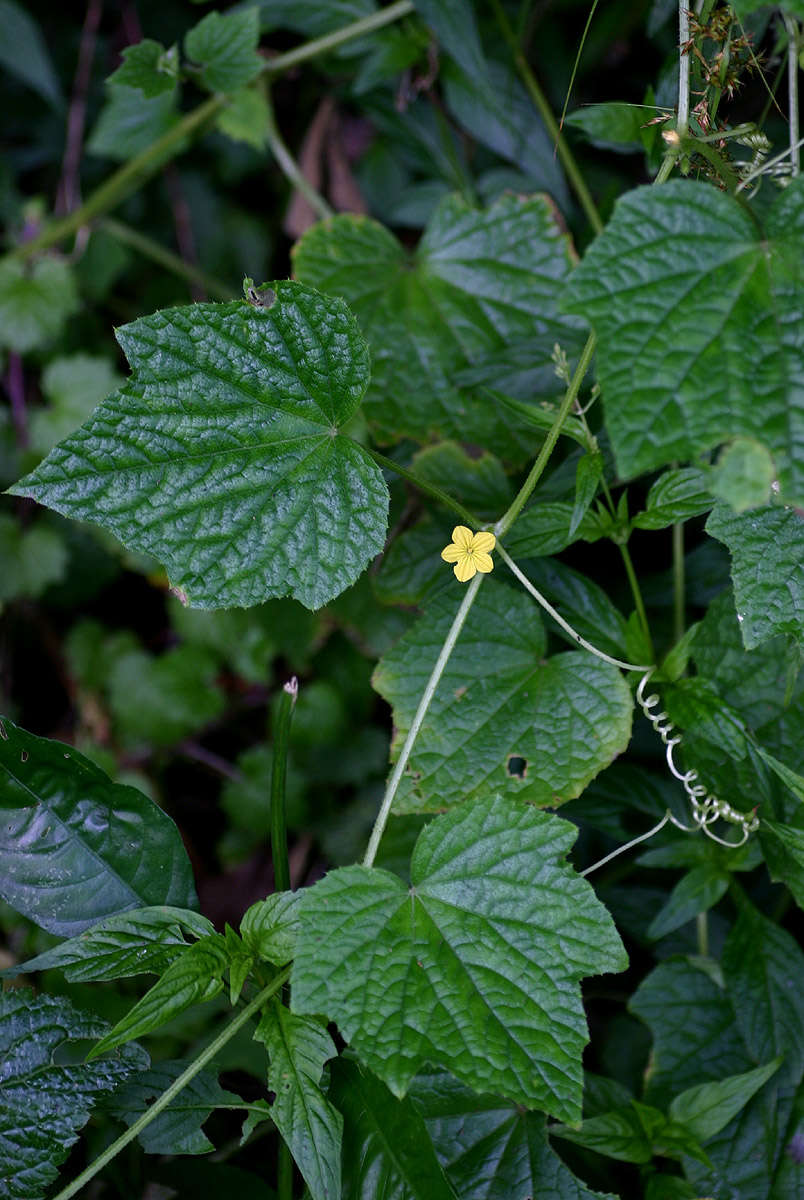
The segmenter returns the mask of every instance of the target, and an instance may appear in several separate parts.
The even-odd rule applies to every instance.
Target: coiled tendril
[[[708,792],[706,787],[698,781],[698,772],[694,768],[682,773],[674,762],[674,750],[682,741],[666,711],[654,711],[660,703],[659,693],[652,693],[646,696],[644,690],[652,673],[652,669],[644,674],[637,688],[636,698],[644,714],[666,747],[667,764],[671,772],[682,784],[690,801],[694,826],[688,826],[669,813],[672,823],[686,832],[701,830],[709,837],[719,843],[730,848],[737,848],[746,842],[750,834],[759,828],[759,820],[754,813],[746,814],[735,809],[725,801]],[[735,842],[722,838],[712,831],[711,827],[719,818],[742,829],[742,838]]]

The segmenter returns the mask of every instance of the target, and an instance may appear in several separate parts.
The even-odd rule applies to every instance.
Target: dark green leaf
[[[193,1077],[170,1104],[137,1136],[147,1154],[203,1155],[216,1148],[200,1128],[217,1107],[242,1104],[240,1097],[221,1088],[215,1072],[206,1068]],[[111,1115],[130,1126],[147,1111],[151,1105],[190,1065],[192,1060],[163,1062],[127,1081],[104,1106]]]
[[[684,468],[665,471],[652,486],[647,497],[645,511],[635,515],[633,523],[636,527],[644,529],[661,529],[679,521],[683,521],[709,511],[715,502],[707,489],[705,473],[697,468]]]
[[[563,1125],[553,1126],[550,1133],[612,1158],[633,1163],[642,1164],[650,1162],[653,1156],[652,1142],[645,1129],[634,1106],[628,1106],[584,1121],[578,1129]],[[654,1109],[657,1127],[661,1127],[665,1119],[659,1111]]]
[[[170,746],[200,729],[224,713],[226,699],[217,685],[218,662],[212,654],[199,646],[183,645],[174,648],[157,657],[138,650],[120,655],[110,666],[106,683],[110,706],[121,741],[127,744],[148,744],[158,746]]]
[[[52,360],[42,374],[41,387],[50,402],[49,406],[40,408],[31,413],[30,426],[30,444],[37,454],[44,455],[60,440],[66,437],[84,421],[103,398],[124,382],[109,360],[104,357],[85,354],[74,354]]]
[[[760,827],[760,839],[771,879],[777,882],[782,882],[789,888],[799,907],[804,909],[804,829],[763,820]],[[769,835],[772,840],[769,846]]]
[[[388,872],[356,866],[335,870],[303,895],[301,930],[292,978],[293,1005],[299,1011],[333,1018],[363,1061],[400,1097],[424,1061],[443,1065],[466,1084],[575,1121],[581,1116],[581,1053],[587,1034],[576,981],[586,974],[621,970],[627,959],[609,917],[587,884],[562,861],[577,833],[572,825],[527,806],[494,797],[469,801],[427,825],[418,838],[411,865],[411,890]]]
[[[76,982],[122,978],[150,972],[161,974],[188,945],[184,931],[199,939],[215,931],[209,920],[189,910],[161,906],[140,909],[108,918],[52,949],[0,973],[7,976],[25,972],[63,969],[66,979]]]
[[[223,989],[222,976],[230,961],[223,937],[218,934],[210,934],[187,948],[168,968],[157,982],[92,1050],[90,1057],[94,1058],[158,1028],[189,1007],[212,998]]]
[[[344,1117],[343,1158],[343,1200],[458,1200],[456,1195],[436,1157],[422,1118],[410,1098],[399,1099],[390,1092],[383,1083],[357,1062],[341,1057],[333,1064],[330,1096]]]
[[[66,263],[53,257],[41,257],[32,266],[8,258],[0,264],[0,345],[22,354],[51,342],[59,335],[67,319],[78,308],[78,297],[72,270]]]
[[[270,1063],[268,1083],[277,1096],[269,1113],[289,1148],[314,1200],[339,1200],[341,1193],[341,1148],[343,1118],[321,1091],[321,1078],[325,1063],[337,1054],[335,1046],[325,1029],[314,1020],[297,1016],[275,1002],[262,1016],[254,1036],[267,1047]]]
[[[543,503],[537,502],[523,512],[506,538],[505,545],[512,557],[519,559],[526,557],[542,557],[557,554],[578,538],[592,543],[604,535],[604,531],[594,514],[582,511],[576,523],[576,505],[558,501]]]
[[[58,79],[44,37],[33,16],[27,12],[24,6],[11,0],[0,0],[0,28],[4,31],[0,41],[0,62],[6,71],[12,74],[34,89],[55,109],[62,109],[64,102]]]
[[[301,895],[296,892],[284,892],[273,894],[249,907],[241,920],[240,933],[246,947],[258,960],[265,961],[281,966],[290,961],[294,953],[299,924],[299,906]]]
[[[91,1113],[94,1103],[104,1093],[112,1091],[133,1071],[147,1066],[147,1055],[136,1045],[100,1062],[60,1064],[54,1059],[59,1048],[73,1049],[71,1044],[101,1036],[108,1027],[106,1023],[78,1012],[68,1000],[60,997],[36,995],[29,989],[13,989],[0,993],[0,1078],[3,1082],[0,1103],[0,1177],[4,1182],[3,1195],[10,1200],[41,1200]]]
[[[576,346],[578,323],[557,316],[557,299],[571,268],[570,246],[560,231],[551,206],[545,198],[504,196],[487,210],[476,210],[458,197],[447,197],[436,210],[412,258],[384,227],[363,217],[341,216],[312,227],[294,249],[294,267],[299,278],[347,300],[359,320],[372,348],[373,377],[364,408],[379,438],[391,442],[407,435],[422,443],[445,437],[479,444],[495,454],[523,459],[528,425],[493,403],[483,389],[459,386],[458,373],[526,342],[529,363],[540,363],[544,378],[540,393],[555,394],[560,386],[553,372],[552,349],[556,341]]]
[[[87,142],[87,149],[91,154],[116,160],[126,160],[145,150],[178,122],[174,89],[146,98],[138,87],[114,85],[108,88],[106,102]]]
[[[582,455],[578,462],[576,470],[576,485],[575,500],[569,530],[570,539],[573,538],[596,494],[603,472],[604,465],[603,456],[599,450],[595,450]]]
[[[107,82],[117,86],[122,85],[139,90],[145,98],[149,98],[168,92],[172,92],[176,85],[178,67],[176,51],[168,52],[161,43],[150,39],[145,39],[120,51],[124,62],[109,78]]]
[[[234,141],[246,143],[259,153],[264,151],[269,129],[270,114],[266,98],[255,86],[238,90],[230,96],[227,104],[217,117],[216,125],[219,130]]]
[[[783,1059],[777,1058],[768,1064],[747,1072],[725,1078],[715,1082],[705,1083],[688,1089],[674,1098],[669,1107],[669,1116],[682,1124],[701,1142],[705,1143],[721,1131],[778,1069]]]
[[[624,657],[627,629],[626,620],[602,588],[586,576],[557,560],[543,559],[527,563],[526,573],[529,579],[566,620],[583,636],[605,652],[617,657]],[[573,645],[578,644],[545,614],[542,619],[550,630]]]
[[[190,865],[176,826],[158,806],[134,788],[113,784],[101,770],[70,746],[31,735],[4,719],[0,725],[0,799],[2,838],[0,845],[0,895],[13,907],[51,932],[69,937],[116,913],[157,904],[191,907],[196,904]]]
[[[246,606],[289,592],[311,608],[319,607],[354,581],[381,547],[386,527],[387,489],[379,470],[360,447],[337,431],[357,409],[368,381],[368,350],[346,306],[297,284],[277,281],[275,305],[258,309],[244,303],[202,304],[162,311],[123,327],[118,336],[135,373],[123,389],[100,405],[89,422],[53,451],[34,473],[15,486],[16,494],[29,495],[71,517],[96,521],[116,534],[125,544],[163,560],[189,603],[204,608]]]
[[[664,1105],[675,1095],[686,1087],[747,1070],[754,1066],[735,1022],[735,1013],[727,993],[704,969],[685,960],[673,960],[658,964],[638,987],[629,1004],[629,1009],[648,1024],[653,1036],[653,1051],[651,1069],[646,1085],[646,1099],[651,1103]]]
[[[776,199],[763,232],[736,199],[703,183],[675,179],[660,188],[639,187],[619,199],[610,224],[589,250],[569,285],[567,308],[590,319],[598,335],[598,367],[608,428],[620,472],[625,478],[678,460],[687,461],[733,436],[736,430],[761,442],[773,457],[782,500],[804,505],[804,461],[799,430],[802,420],[800,369],[804,332],[801,256],[804,242],[804,180],[798,179]]]
[[[780,1079],[798,1084],[804,1073],[804,1040],[799,1036],[804,1024],[804,995],[800,983],[804,975],[804,954],[789,933],[763,916],[750,905],[746,904],[724,947],[722,963],[727,989],[734,1006],[737,1025],[752,1055],[762,1062],[779,1055],[785,1060]]]
[[[784,633],[804,642],[804,521],[796,509],[771,506],[737,515],[720,503],[709,516],[706,531],[728,546],[732,560],[731,570],[738,616],[745,647],[750,650],[776,634]]]
[[[702,864],[691,869],[674,888],[665,904],[649,926],[648,935],[651,939],[660,939],[715,905],[726,892],[730,879],[729,872],[717,869],[714,864]]]
[[[185,35],[186,56],[201,67],[200,80],[210,91],[231,93],[246,85],[260,73],[264,64],[256,49],[259,38],[258,11],[255,6],[221,14],[211,11]]]
[[[611,1196],[591,1191],[571,1173],[549,1144],[543,1114],[525,1111],[496,1097],[479,1095],[443,1071],[416,1075],[409,1096],[422,1116],[438,1157],[459,1197],[475,1200],[510,1200],[528,1197],[553,1200],[614,1200]]]
[[[650,106],[613,102],[607,102],[583,107],[567,115],[564,123],[580,131],[594,146],[621,151],[641,151],[652,136],[652,127],[648,124],[662,114]]]
[[[0,513],[0,560],[3,564],[3,571],[0,577],[0,603],[22,597],[36,598],[50,585],[63,579],[68,563],[68,551],[64,539],[53,529],[41,522],[26,529],[17,518],[5,513]]]
[[[526,595],[490,581],[480,591],[445,670],[409,762],[396,801],[396,811],[438,811],[473,795],[497,791],[542,805],[556,804],[573,797],[628,744],[632,709],[631,695],[617,670],[586,653],[566,653],[544,660],[545,639],[537,608]],[[382,659],[374,675],[374,686],[394,707],[395,753],[401,745],[459,602],[455,588],[434,599],[418,624]]]

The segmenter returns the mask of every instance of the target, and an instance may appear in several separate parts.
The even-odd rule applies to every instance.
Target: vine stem
[[[649,624],[639,583],[627,545],[623,543],[618,543],[621,556],[628,580],[635,606],[636,612],[646,640],[647,647],[652,655],[654,650]]]
[[[285,176],[292,185],[305,199],[320,219],[326,220],[335,216],[334,211],[327,202],[306,178],[283,141],[276,123],[272,99],[269,88],[265,88],[265,95],[268,118],[266,132],[270,149],[277,163]]]
[[[113,208],[182,149],[184,143],[210,122],[228,102],[227,96],[216,94],[185,115],[172,128],[121,167],[109,178],[79,207],[64,217],[49,224],[36,236],[10,250],[6,258],[28,259],[40,251],[55,245],[74,235],[91,221]],[[385,26],[412,12],[414,8],[412,0],[399,1],[337,30],[266,61],[262,73],[273,76],[336,48],[341,44]]]
[[[298,695],[298,679],[294,676],[283,685],[275,722],[271,785],[271,844],[275,886],[277,891],[290,891],[290,880],[286,820],[286,773],[289,736],[293,713]]]
[[[56,1195],[52,1200],[68,1200],[73,1196],[163,1111],[172,1101],[258,1011],[269,998],[281,989],[290,977],[290,967],[286,967],[275,979],[258,993],[213,1040],[188,1067],[142,1115],[71,1183]]]
[[[540,605],[577,643],[600,659],[612,665],[625,670],[643,672],[656,669],[652,666],[632,664],[610,656],[586,640],[567,622],[527,578],[507,552],[503,546],[498,542],[496,548],[503,560],[518,580]]]
[[[595,871],[613,859],[641,842],[647,840],[657,834],[671,818],[669,810],[660,821],[647,832],[636,837],[627,843],[619,847],[594,864],[579,873],[583,877]]]
[[[584,378],[593,358],[596,345],[596,336],[592,331],[588,337],[572,379],[567,389],[552,426],[548,433],[532,468],[520,490],[507,511],[494,527],[494,531],[498,538],[503,537],[518,516],[530,496],[543,472],[551,455],[566,419],[578,395]]]
[[[603,231],[604,225],[587,185],[547,100],[527,61],[500,0],[491,0],[497,22],[510,49],[517,71],[540,114],[573,189],[592,229],[597,234]]]
[[[168,249],[147,235],[112,217],[106,216],[99,221],[100,228],[122,244],[128,246],[143,256],[150,259],[175,275],[217,297],[222,300],[232,300],[243,294],[235,291],[222,281],[214,278]]]
[[[395,473],[438,501],[453,512],[474,529],[482,527],[483,522],[476,516],[442,489],[369,446],[364,446],[350,439],[373,458],[379,465]]]
[[[688,133],[689,119],[690,67],[690,55],[684,48],[690,39],[689,0],[678,0],[679,54],[678,110],[676,128],[678,135],[683,138]]]
[[[373,865],[382,836],[389,817],[392,805],[416,739],[423,723],[441,677],[485,575],[478,573],[468,584],[466,592],[454,618],[423,693],[398,759],[388,783],[384,797],[373,828],[363,862],[364,866],[369,867]]]
[[[674,612],[674,641],[679,641],[684,634],[686,621],[685,610],[685,592],[686,588],[685,575],[684,546],[684,524],[680,521],[674,523],[672,529],[672,544]]]
[[[789,137],[791,168],[791,175],[796,176],[800,173],[798,94],[798,72],[799,26],[796,19],[784,13],[783,17],[788,36],[788,101]]]

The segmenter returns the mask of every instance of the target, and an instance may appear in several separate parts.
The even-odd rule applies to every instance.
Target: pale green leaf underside
[[[396,798],[395,812],[441,811],[470,796],[496,792],[540,805],[553,805],[578,796],[586,785],[628,746],[633,708],[630,693],[617,670],[585,652],[568,652],[544,660],[545,636],[535,605],[525,594],[488,580],[479,593],[443,675],[414,748]],[[374,675],[374,686],[393,707],[396,751],[407,732],[420,697],[461,598],[456,586],[434,600],[416,626],[382,659]]]
[[[373,378],[364,407],[379,437],[390,442],[406,435],[424,443],[441,437],[475,442],[496,453],[521,458],[531,439],[523,422],[517,435],[509,412],[498,406],[485,390],[460,386],[460,374],[525,346],[542,395],[559,391],[550,356],[556,340],[571,352],[578,343],[578,321],[558,314],[557,301],[572,268],[569,243],[560,231],[548,198],[505,196],[487,210],[477,210],[458,197],[448,197],[437,208],[413,257],[383,226],[365,218],[344,215],[313,227],[295,247],[293,264],[298,278],[345,299],[357,316],[372,348]]]
[[[383,544],[387,514],[387,488],[379,470],[360,447],[337,433],[361,402],[369,378],[368,349],[346,305],[294,283],[278,282],[274,307],[258,310],[242,302],[195,305],[158,312],[120,329],[118,337],[134,371],[129,383],[99,406],[91,418],[13,489],[71,517],[100,523],[133,549],[152,554],[167,566],[171,581],[191,605],[204,608],[246,607],[288,593],[312,609],[322,605],[353,583]]]
[[[411,889],[387,871],[354,866],[333,871],[304,895],[301,932],[292,977],[293,1008],[334,1020],[361,1059],[400,1097],[425,1061],[445,1067],[463,1083],[573,1122],[581,1118],[582,1073],[581,1054],[588,1038],[578,982],[586,975],[623,970],[628,960],[609,916],[588,885],[563,862],[577,834],[573,825],[528,806],[496,796],[472,801],[430,823],[418,838],[411,865]]]
[[[800,642],[804,641],[804,519],[796,509],[769,506],[737,514],[723,504],[717,504],[705,525],[707,532],[727,546],[730,552],[734,596],[744,645],[748,651],[777,634],[785,634]]]
[[[687,461],[739,433],[759,440],[773,456],[783,500],[804,505],[804,274],[801,249],[804,242],[804,183],[795,179],[773,205],[764,234],[737,200],[703,183],[676,180],[657,188],[639,187],[621,199],[605,232],[596,240],[569,284],[567,309],[589,318],[598,336],[598,368],[608,428],[620,471],[626,478],[677,460]]]

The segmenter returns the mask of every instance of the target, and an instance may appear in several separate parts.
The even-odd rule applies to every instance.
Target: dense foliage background
[[[258,77],[262,64],[377,10],[372,0],[270,0],[218,10],[250,17],[223,55],[219,28],[189,36],[209,7],[173,0],[59,6],[1,0],[4,157],[0,166],[0,206],[9,252],[68,217],[52,253],[0,262],[0,339],[6,404],[0,411],[0,471],[5,488],[29,473],[129,375],[112,330],[172,305],[240,298],[244,281],[295,279],[347,300],[370,344],[374,388],[348,425],[349,434],[453,497],[489,524],[505,511],[527,474],[585,342],[587,320],[605,333],[610,305],[594,284],[625,252],[608,242],[576,274],[563,312],[545,283],[544,309],[511,316],[496,345],[478,280],[502,309],[538,237],[569,239],[542,274],[563,285],[622,195],[656,177],[679,94],[676,5],[612,0],[590,16],[586,4],[451,0],[408,6],[396,21]],[[200,910],[221,932],[277,887],[269,844],[271,776],[284,683],[299,679],[286,768],[290,888],[301,889],[361,857],[384,792],[395,715],[396,750],[429,671],[432,636],[415,624],[425,611],[442,637],[459,597],[453,574],[438,558],[458,518],[430,494],[386,467],[391,506],[386,549],[353,584],[322,607],[281,596],[249,608],[186,608],[159,562],[21,495],[0,497],[0,683],[5,717],[27,732],[74,746],[118,783],[134,785],[175,820],[192,866]],[[585,1114],[603,1124],[553,1139],[555,1179],[535,1194],[787,1199],[802,1194],[800,901],[801,841],[785,853],[752,837],[739,851],[665,829],[655,843],[616,860],[592,880],[631,956],[627,971],[586,980]],[[749,430],[734,426],[693,455],[633,456],[627,485],[618,475],[597,395],[586,382],[587,414],[574,413],[509,547],[535,583],[596,647],[634,663],[660,662],[677,647],[663,681],[705,678],[704,690],[678,686],[670,712],[707,781],[742,814],[759,813],[802,833],[801,509],[779,507],[757,536],[771,560],[768,601],[752,596],[753,643],[737,626],[729,545],[742,545],[732,511],[769,505],[776,468],[755,440],[711,477],[715,445]],[[718,250],[738,176],[788,146],[786,47],[803,11],[705,4],[692,28],[692,136],[674,168],[700,184],[701,244]],[[197,1100],[215,1114],[185,1142],[131,1143],[102,1173],[98,1195],[136,1197],[156,1183],[175,1195],[275,1195],[279,1136],[265,1120],[241,1149],[238,1097],[254,1103],[268,1092],[245,1031],[216,1059],[223,1091]],[[665,768],[665,748],[640,716],[625,761],[577,767],[578,786],[559,812],[580,829],[572,859],[579,872],[671,811],[687,820],[682,789]],[[506,1183],[499,1146],[486,1185],[443,1151],[437,1192],[421,1144],[422,1178],[358,1173],[366,1112],[412,1133],[413,1116],[343,1055],[332,1068],[330,1097],[347,1118],[345,1195],[524,1197],[531,1182]],[[417,246],[430,264],[476,211],[493,214],[477,233],[477,265],[445,335],[415,272],[387,284],[385,264]],[[670,1126],[657,1135],[651,1117],[687,1089],[762,1068],[782,1055],[780,1080],[755,1077],[733,1112],[718,1092],[723,1125],[696,1126],[708,1156]],[[377,863],[407,878],[410,852],[430,814],[473,792],[448,770],[425,803],[410,783],[384,836]],[[115,1024],[146,990],[138,977],[86,983],[53,966],[32,977],[37,989]],[[6,967],[46,952],[68,934],[0,885]],[[181,1013],[147,1040],[152,1065],[191,1057],[230,1004],[226,993]],[[452,682],[497,671],[492,627],[528,619],[490,583],[477,606],[490,640],[467,650]],[[96,1110],[62,1170],[70,1180],[118,1134],[127,1115],[111,1102]],[[792,201],[780,211],[775,181],[758,179],[753,212],[783,242],[802,226]],[[634,364],[599,359],[603,398],[639,379],[640,348],[628,347]],[[416,1122],[444,1149],[435,1085],[420,1073]],[[578,734],[617,759],[629,737],[590,718]],[[547,638],[517,647],[523,665],[564,647],[560,628],[547,621]],[[183,136],[127,180],[113,174],[174,130]],[[526,780],[531,743],[500,766],[499,790]],[[768,147],[705,138],[745,123],[763,131]],[[722,345],[707,364],[714,392],[736,368]],[[230,98],[191,130],[183,116],[222,93]],[[654,216],[619,206],[624,240]],[[649,307],[653,279],[646,265],[632,302]],[[636,422],[665,439],[660,416],[647,409]],[[790,257],[790,297],[801,280],[800,246]],[[160,45],[139,59],[121,53],[146,38]],[[739,740],[756,736],[781,772]],[[17,845],[0,847],[0,873],[9,873]],[[98,205],[70,228],[69,215],[94,196]],[[337,218],[332,213],[362,213],[386,228]],[[762,960],[765,975],[743,975],[740,964]],[[554,124],[568,103],[559,155]],[[763,236],[745,219],[741,245]],[[474,1149],[498,1127],[489,1114]],[[596,436],[595,466],[578,469]],[[214,1160],[176,1157],[218,1147]],[[41,1195],[17,1180],[8,1195]],[[248,41],[249,20],[259,29],[259,53]]]

